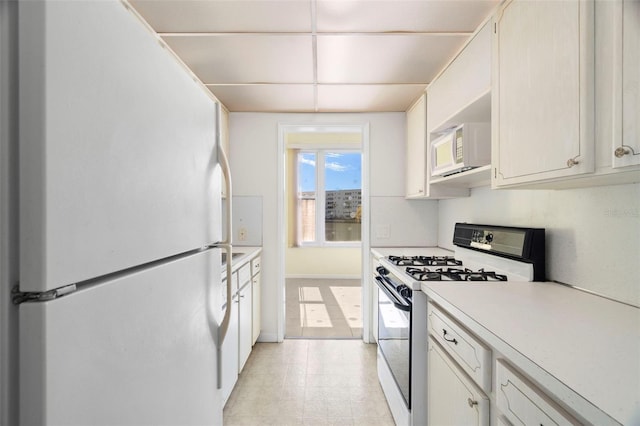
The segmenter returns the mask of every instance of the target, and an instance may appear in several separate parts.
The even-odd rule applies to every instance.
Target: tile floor
[[[361,280],[313,279],[294,279],[288,278],[286,282],[286,325],[285,336],[289,338],[294,337],[321,338],[362,338]]]
[[[364,343],[360,340],[322,340],[287,339],[282,343],[257,343],[254,348],[224,409],[224,426],[247,425],[341,425],[394,426],[393,420],[377,378],[376,365],[376,345]]]

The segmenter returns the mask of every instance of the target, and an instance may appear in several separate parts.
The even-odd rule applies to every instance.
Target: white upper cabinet
[[[640,1],[634,0],[620,0],[612,4],[598,5],[598,7],[614,8],[611,17],[613,21],[597,21],[597,32],[602,24],[614,30],[614,48],[609,50],[614,52],[613,63],[617,65],[611,82],[621,84],[622,88],[613,93],[620,93],[621,97],[614,105],[623,107],[620,115],[614,107],[612,117],[616,126],[621,126],[621,132],[614,133],[617,137],[613,137],[613,147],[611,151],[613,167],[620,168],[640,164]],[[607,46],[602,46],[604,50]]]
[[[556,189],[640,182],[640,25],[640,3],[636,0],[615,0],[609,1],[575,0],[556,2],[512,0],[505,3],[495,17],[493,41],[492,129],[492,183],[494,188],[517,187],[552,188]]]
[[[436,133],[464,122],[489,122],[491,114],[488,95],[491,89],[491,38],[490,23],[486,23],[473,37],[460,53],[450,64],[428,87],[427,91],[428,95],[427,120],[429,133]],[[480,101],[481,105],[475,105]]]
[[[406,166],[406,185],[405,189],[407,198],[424,197],[425,195],[426,176],[425,178],[426,166],[426,97],[424,94],[406,111],[407,129]]]
[[[498,187],[553,179],[594,172],[594,75],[593,69],[594,21],[593,2],[576,0],[559,1],[537,1],[513,0],[506,3],[495,17],[493,53],[494,57],[492,102],[494,187]]]
[[[426,134],[424,140],[424,170],[423,196],[429,198],[447,198],[468,196],[470,187],[488,184],[490,180],[489,165],[481,170],[474,170],[446,177],[431,178],[431,158],[430,147],[431,141],[439,137],[442,132],[463,123],[491,122],[491,105],[490,101],[491,85],[491,38],[490,23],[485,23],[476,32],[460,52],[427,88],[426,103]],[[415,196],[407,191],[407,196]]]

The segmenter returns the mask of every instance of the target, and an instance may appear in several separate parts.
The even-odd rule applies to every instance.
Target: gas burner
[[[419,281],[438,281],[442,279],[441,276],[442,276],[441,272],[433,271],[427,268],[423,268],[409,267],[406,269],[406,273],[412,277]]]
[[[507,281],[507,275],[498,274],[492,271],[485,271],[482,269],[476,272],[471,272],[467,275],[466,280],[469,281]]]
[[[389,261],[398,266],[458,266],[462,264],[462,262],[450,256],[389,256]]]
[[[477,271],[473,271],[467,268],[439,268],[433,271],[427,268],[406,267],[406,273],[418,281],[507,281],[507,276],[490,271],[485,271],[483,268]]]

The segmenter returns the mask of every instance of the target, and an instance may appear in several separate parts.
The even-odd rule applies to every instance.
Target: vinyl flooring
[[[361,281],[345,279],[295,279],[287,278],[286,283],[286,322],[285,337],[290,338],[302,337],[307,338],[355,338],[360,339],[362,335]]]
[[[224,426],[247,425],[295,425],[394,426],[393,420],[377,378],[376,363],[376,344],[364,344],[361,340],[285,339],[283,343],[257,343],[254,348],[224,409]]]

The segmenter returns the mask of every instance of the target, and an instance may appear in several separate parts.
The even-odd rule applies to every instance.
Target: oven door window
[[[396,307],[382,289],[378,289],[378,344],[381,352],[404,398],[406,404],[410,409],[410,342],[409,338],[410,334],[410,311],[404,311]]]

